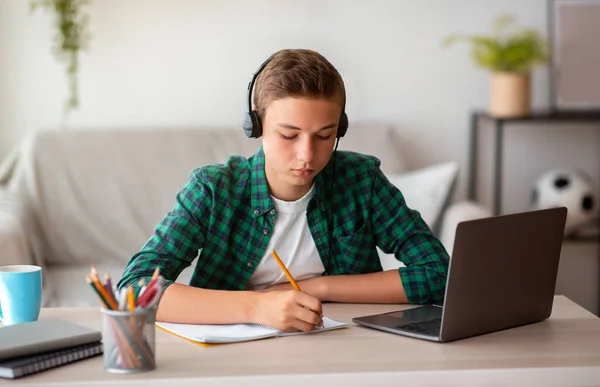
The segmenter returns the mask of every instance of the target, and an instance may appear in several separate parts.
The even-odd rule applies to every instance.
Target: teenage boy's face
[[[262,140],[265,157],[265,170],[271,193],[277,198],[290,201],[299,199],[309,190],[315,177],[325,166],[329,161],[335,143],[338,123],[341,111],[340,103],[326,99],[288,98],[273,101],[266,109],[263,120],[263,131]]]

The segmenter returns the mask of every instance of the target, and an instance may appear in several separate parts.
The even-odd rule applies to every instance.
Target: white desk
[[[311,335],[267,339],[259,341],[207,347],[198,346],[160,330],[156,331],[157,351],[157,370],[148,373],[121,375],[104,372],[101,356],[15,380],[0,380],[0,385],[43,385],[70,386],[74,385],[147,386],[275,386],[279,387],[354,386],[398,386],[417,385],[472,386],[493,385],[550,386],[600,386],[600,319],[562,296],[556,296],[551,318],[544,322],[444,344],[414,339],[361,327],[351,323],[351,318],[356,316],[403,309],[411,307],[406,305],[368,305],[324,304],[325,314],[331,318],[349,323],[349,328]],[[101,329],[100,310],[93,308],[42,309],[41,318],[59,318]]]

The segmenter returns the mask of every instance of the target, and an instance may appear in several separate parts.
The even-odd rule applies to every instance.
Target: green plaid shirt
[[[186,185],[177,193],[174,208],[164,217],[142,249],[129,260],[118,286],[133,285],[143,278],[148,281],[157,265],[166,280],[165,286],[172,284],[183,270],[200,254],[189,285],[203,288],[229,290],[244,290],[263,256],[274,228],[277,212],[270,196],[264,170],[265,162],[264,153],[261,149],[249,159],[239,156],[230,157],[225,163],[205,166],[193,171]],[[415,304],[440,302],[444,296],[449,258],[443,246],[426,225],[418,212],[407,207],[403,195],[384,175],[379,168],[380,161],[374,157],[346,151],[336,151],[335,163],[330,162],[315,178],[315,186],[306,213],[309,229],[328,275],[373,273],[382,270],[376,246],[386,253],[391,253],[407,266],[398,268],[409,302]],[[329,237],[333,226],[333,239]]]

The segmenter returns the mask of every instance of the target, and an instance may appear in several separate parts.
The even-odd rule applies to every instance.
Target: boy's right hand
[[[279,330],[288,332],[297,331],[309,332],[322,324],[322,305],[319,299],[305,293],[294,290],[286,290],[284,291],[270,291],[257,293],[258,299],[256,307],[254,320],[259,324],[268,326]]]

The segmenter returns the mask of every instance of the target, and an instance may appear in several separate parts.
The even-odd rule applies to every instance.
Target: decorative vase
[[[491,78],[489,114],[495,117],[506,118],[524,116],[530,114],[531,85],[530,73],[508,73],[500,72],[498,73],[493,73]]]

